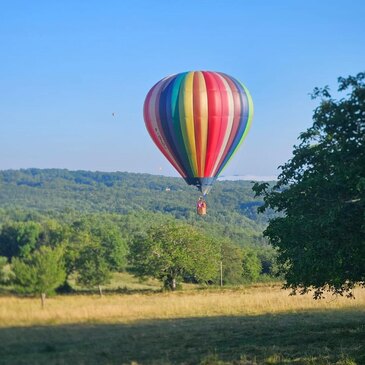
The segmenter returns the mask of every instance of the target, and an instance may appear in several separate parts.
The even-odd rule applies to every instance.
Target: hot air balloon
[[[246,87],[234,78],[223,73],[206,71],[190,71],[169,76],[161,80],[151,88],[146,97],[144,105],[144,118],[147,129],[153,141],[164,155],[189,185],[195,185],[204,196],[211,190],[212,185],[245,138],[250,127],[253,115],[253,103],[250,95]]]

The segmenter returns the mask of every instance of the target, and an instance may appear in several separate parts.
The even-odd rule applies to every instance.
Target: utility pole
[[[222,288],[223,284],[223,269],[222,260],[220,263],[220,285]]]

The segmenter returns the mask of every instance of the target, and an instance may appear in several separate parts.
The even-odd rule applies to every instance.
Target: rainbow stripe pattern
[[[156,83],[147,94],[144,105],[144,118],[147,129],[152,139],[159,149],[185,180],[188,184],[197,186],[204,195],[209,192],[215,180],[232,157],[248,133],[253,117],[253,104],[252,99],[246,87],[234,78],[223,73],[206,71],[190,71],[169,76]]]

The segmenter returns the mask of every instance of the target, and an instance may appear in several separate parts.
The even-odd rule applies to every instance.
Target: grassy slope
[[[204,360],[206,364],[219,364],[218,358],[228,364],[365,364],[365,290],[358,290],[356,301],[340,298],[333,300],[313,301],[310,296],[290,297],[278,287],[260,286],[241,290],[209,291],[186,291],[178,293],[111,295],[100,299],[96,296],[62,296],[50,299],[45,310],[41,311],[39,300],[27,298],[0,297],[0,364],[130,364],[134,361],[139,364],[198,364]]]

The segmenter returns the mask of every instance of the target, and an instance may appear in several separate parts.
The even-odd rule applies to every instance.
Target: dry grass
[[[149,290],[149,294],[111,294],[100,298],[96,295],[67,295],[50,298],[42,311],[39,299],[10,296],[0,297],[0,365],[54,365],[68,364],[93,365],[107,364],[172,365],[224,365],[358,365],[365,364],[365,289],[357,289],[355,293],[356,299],[334,298],[316,301],[310,296],[289,296],[289,292],[281,290],[279,285],[259,286],[232,290],[198,290],[188,289],[174,293],[160,293]]]
[[[310,295],[300,296],[290,296],[288,291],[281,290],[279,286],[260,286],[238,290],[208,291],[185,291],[173,293],[133,294],[106,295],[102,298],[95,295],[73,295],[59,296],[48,299],[44,311],[40,306],[40,300],[36,298],[24,298],[8,296],[0,298],[0,327],[4,327],[84,323],[129,323],[140,320],[204,317],[233,316],[291,313],[297,313],[308,310],[322,310],[353,309],[365,311],[365,289],[355,289],[355,300],[340,297],[314,301]]]
[[[138,278],[126,272],[122,272],[120,273],[113,273],[113,275],[110,283],[103,287],[110,291],[124,289],[130,291],[161,291],[161,283],[157,279],[149,278],[142,281]],[[71,277],[68,281],[72,288],[77,291],[85,292],[89,292],[89,293],[98,291],[94,288],[93,290],[82,287],[77,284],[75,277]]]

